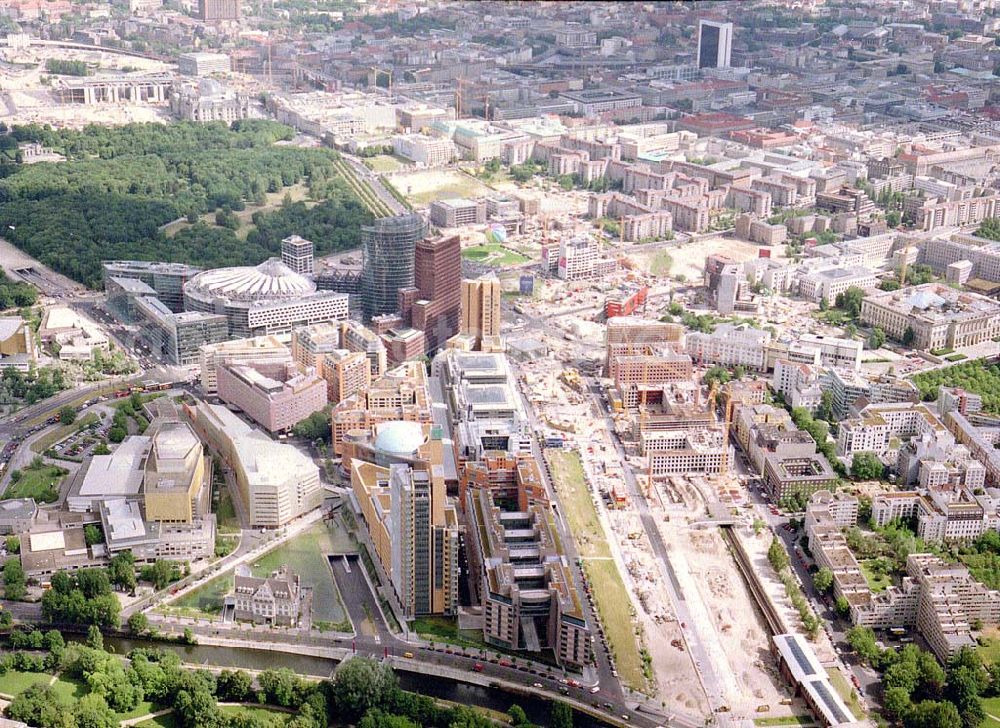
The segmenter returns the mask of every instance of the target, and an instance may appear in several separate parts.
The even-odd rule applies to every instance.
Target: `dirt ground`
[[[720,678],[729,677],[722,685],[733,714],[752,716],[789,714],[788,708],[780,705],[780,700],[786,697],[782,681],[770,653],[767,633],[760,617],[752,607],[752,600],[718,531],[693,529],[677,525],[672,518],[670,526],[661,529],[666,545],[693,618],[702,620],[698,631]],[[770,705],[771,712],[757,714],[757,706]]]
[[[673,261],[670,271],[671,275],[683,274],[689,280],[700,279],[703,274],[706,256],[715,253],[726,255],[738,263],[758,257],[760,250],[770,250],[773,257],[779,257],[784,251],[784,246],[767,247],[741,240],[718,237],[702,239],[682,246],[666,248]]]

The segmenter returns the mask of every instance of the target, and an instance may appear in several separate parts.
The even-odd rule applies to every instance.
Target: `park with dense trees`
[[[123,658],[105,650],[101,633],[93,627],[83,642],[66,642],[60,632],[19,629],[10,634],[11,651],[0,658],[0,683],[9,672],[38,673],[39,681],[17,692],[5,711],[6,717],[43,728],[118,728],[122,719],[162,710],[171,711],[171,724],[184,728],[326,728],[330,725],[355,725],[367,728],[490,728],[496,724],[485,715],[467,706],[439,705],[434,699],[401,690],[394,672],[386,663],[366,658],[352,658],[340,664],[329,681],[304,679],[287,668],[261,670],[256,676],[242,670],[224,669],[217,673],[183,667],[178,652],[138,647]],[[564,703],[554,702],[549,723],[554,728],[573,728],[572,710]],[[534,728],[521,708],[512,704],[507,717],[514,728]]]
[[[275,144],[293,138],[292,128],[266,120],[243,120],[228,126],[222,123],[132,124],[120,127],[88,126],[82,130],[56,129],[34,125],[11,127],[5,136],[19,142],[38,142],[68,157],[66,162],[8,166],[0,183],[0,227],[9,241],[59,272],[94,288],[101,285],[101,260],[120,258],[178,261],[209,267],[256,264],[280,251],[280,239],[295,232],[314,241],[318,255],[358,245],[360,226],[371,221],[371,213],[359,203],[333,165],[339,157],[335,151]],[[262,206],[269,195],[299,183],[307,184],[315,205],[289,201],[269,213],[259,209],[253,216],[254,227],[243,240],[229,227],[212,226],[199,221],[170,237],[160,227],[175,220],[221,211],[224,219],[250,205]],[[0,304],[5,292],[0,280]]]

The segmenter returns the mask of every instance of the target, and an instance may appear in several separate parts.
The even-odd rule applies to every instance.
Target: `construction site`
[[[745,490],[731,470],[732,452],[721,444],[728,428],[714,415],[716,393],[691,382],[673,387],[676,401],[645,405],[632,412],[623,409],[611,418],[587,386],[588,379],[552,360],[539,360],[520,367],[525,394],[534,403],[543,427],[564,437],[563,448],[578,451],[586,484],[585,497],[596,512],[602,533],[573,532],[584,544],[604,536],[611,556],[634,603],[633,631],[638,642],[632,648],[648,653],[648,669],[655,684],[653,696],[669,710],[702,711],[724,708],[735,718],[775,718],[798,715],[804,712],[780,674],[769,647],[774,630],[757,610],[747,609],[755,600],[731,552],[730,537],[751,542],[747,548],[756,562],[759,550],[753,543],[752,510],[741,507]],[[671,424],[689,416],[708,425],[702,437],[719,451],[718,472],[698,474],[678,473],[649,478],[653,452],[643,452],[643,445],[670,431]],[[628,484],[633,475],[671,562],[673,577],[684,615],[679,619],[673,596],[664,584],[663,567],[641,517],[641,505]],[[791,613],[785,619],[794,631],[797,615]],[[577,507],[564,501],[568,494],[560,493],[565,511]],[[612,652],[620,654],[627,648],[613,644]],[[702,656],[714,666],[708,672]],[[695,449],[705,445],[696,437]]]

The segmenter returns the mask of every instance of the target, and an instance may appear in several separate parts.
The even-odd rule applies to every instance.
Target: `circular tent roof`
[[[200,273],[191,279],[185,286],[185,292],[191,295],[209,298],[222,298],[239,301],[280,300],[293,299],[311,294],[316,291],[316,286],[312,281],[296,273],[276,258],[272,258],[254,267],[239,267],[215,269]]]
[[[404,421],[394,421],[383,424],[379,429],[374,444],[376,449],[388,454],[403,455],[411,455],[425,442],[425,438],[422,425],[416,422]]]

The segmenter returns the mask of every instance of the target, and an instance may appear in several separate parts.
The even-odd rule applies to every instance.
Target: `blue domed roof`
[[[394,421],[383,424],[379,429],[374,444],[376,449],[386,453],[400,455],[409,455],[415,452],[426,440],[422,425],[416,422],[402,421]]]

